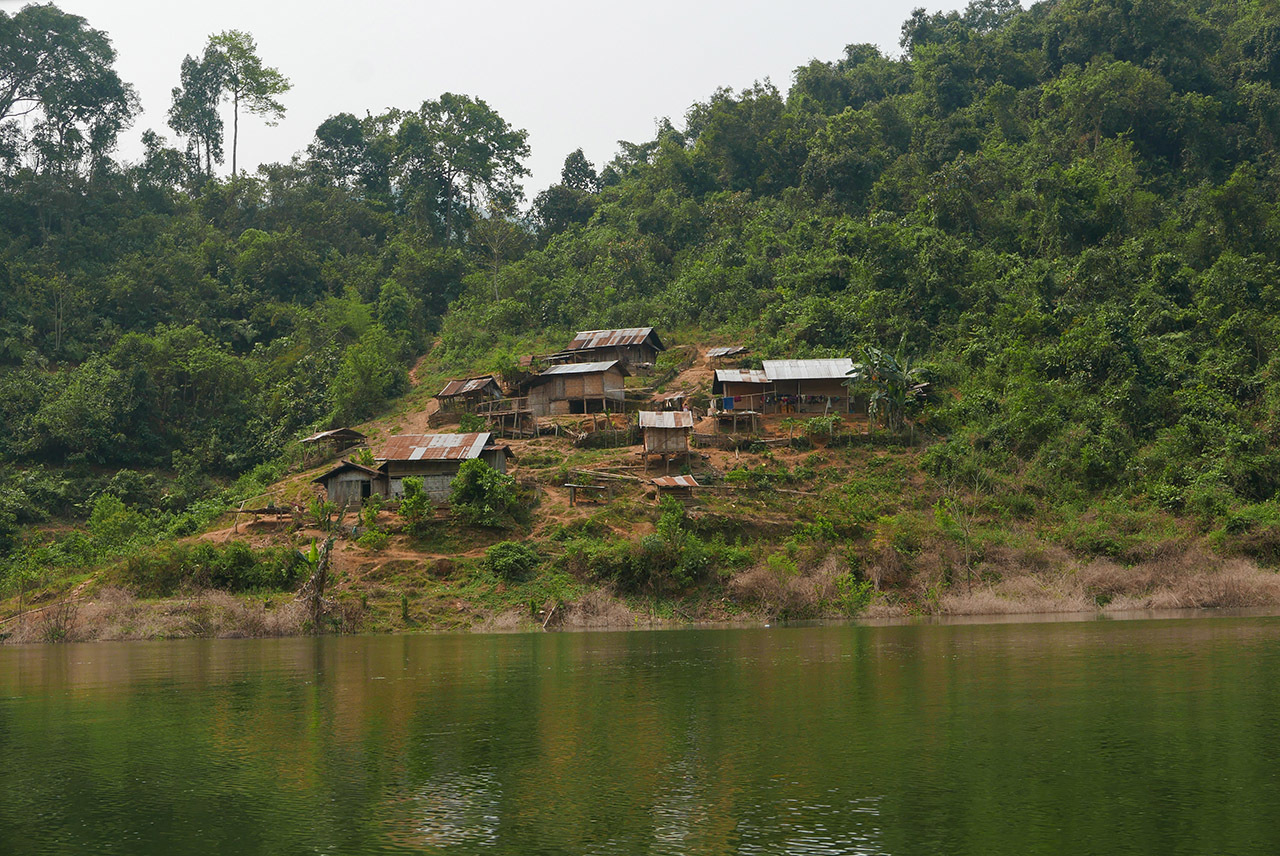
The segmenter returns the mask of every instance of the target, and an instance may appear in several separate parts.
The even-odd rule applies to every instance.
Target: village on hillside
[[[426,415],[432,433],[396,434],[377,444],[351,428],[321,431],[303,442],[340,452],[358,449],[363,460],[346,458],[313,480],[336,507],[357,507],[371,495],[393,500],[404,496],[406,478],[421,479],[424,492],[438,505],[445,505],[462,462],[479,459],[502,474],[518,459],[510,442],[555,435],[583,447],[634,447],[635,480],[651,483],[656,495],[669,494],[690,502],[698,490],[711,488],[716,474],[709,452],[787,444],[800,418],[822,417],[867,426],[868,397],[851,389],[856,369],[851,358],[763,360],[760,368],[745,368],[748,352],[742,346],[685,347],[682,357],[660,369],[660,353],[668,350],[653,327],[580,331],[562,351],[521,357],[518,376],[506,379],[490,374],[448,380],[435,396]],[[573,506],[581,496],[596,499],[613,495],[616,467],[609,473],[578,470],[562,486]]]

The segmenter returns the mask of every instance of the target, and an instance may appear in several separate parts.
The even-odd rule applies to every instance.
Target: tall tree
[[[105,158],[114,146],[119,132],[128,126],[139,106],[133,87],[121,81],[113,67],[117,55],[106,33],[89,27],[84,19],[48,5],[28,5],[12,16],[0,10],[0,121],[25,118],[31,130],[28,140],[9,140],[9,144],[29,148],[42,169],[60,171],[89,157],[91,165]],[[9,137],[21,133],[8,124]]]
[[[446,242],[455,234],[455,213],[458,197],[463,193],[473,198],[478,193],[506,207],[523,197],[518,179],[530,173],[520,161],[530,152],[526,130],[513,128],[483,100],[445,92],[439,99],[426,101],[417,112],[405,115],[398,132],[402,176],[412,181],[425,181],[443,196],[443,228]]]
[[[251,34],[237,30],[229,30],[210,37],[208,48],[218,56],[222,67],[221,89],[231,100],[233,108],[232,176],[237,176],[238,123],[241,106],[249,113],[261,117],[269,125],[275,125],[285,115],[285,108],[277,98],[291,89],[291,82],[277,69],[264,65],[258,55],[256,42]]]
[[[206,178],[211,176],[213,162],[222,164],[224,123],[218,109],[225,73],[222,55],[210,45],[206,49],[202,58],[198,60],[189,55],[183,59],[181,70],[181,85],[173,89],[168,123],[175,132],[189,138],[189,148],[194,149],[194,159],[198,170],[202,159]]]

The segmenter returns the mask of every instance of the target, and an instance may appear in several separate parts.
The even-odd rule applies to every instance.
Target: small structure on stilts
[[[668,470],[671,458],[678,456],[689,456],[689,439],[694,427],[694,417],[690,411],[642,411],[639,415],[643,439],[643,456],[647,473],[650,456],[660,456],[665,466]]]

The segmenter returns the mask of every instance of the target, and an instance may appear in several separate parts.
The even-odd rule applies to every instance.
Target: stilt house
[[[578,363],[553,366],[527,382],[528,408],[534,416],[544,416],[623,411],[625,401],[624,379],[629,373],[623,363],[616,359],[602,362]]]
[[[689,450],[689,437],[694,427],[693,414],[688,411],[667,411],[663,412],[643,411],[638,416],[643,435],[644,452],[646,457],[651,454],[664,455],[687,455]]]
[[[846,384],[854,363],[848,358],[830,359],[780,360],[763,360],[763,370],[771,385],[769,390],[775,398],[773,405],[779,412],[802,413],[827,413],[854,412],[854,403]]]
[[[612,360],[620,361],[632,369],[651,369],[656,362],[658,355],[665,347],[652,327],[580,331],[563,351],[550,358],[556,361],[575,363],[598,362]]]
[[[440,403],[441,409],[452,412],[471,412],[482,402],[502,399],[502,390],[496,378],[491,375],[473,377],[448,381],[443,389],[435,397]]]

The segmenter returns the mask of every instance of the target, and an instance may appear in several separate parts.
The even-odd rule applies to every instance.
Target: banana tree
[[[878,421],[892,432],[902,431],[907,413],[925,397],[929,385],[923,367],[916,365],[913,358],[905,353],[901,344],[896,355],[872,346],[865,347],[863,362],[855,364],[849,374],[849,385],[869,385],[871,389],[868,407],[868,414],[873,423]]]

